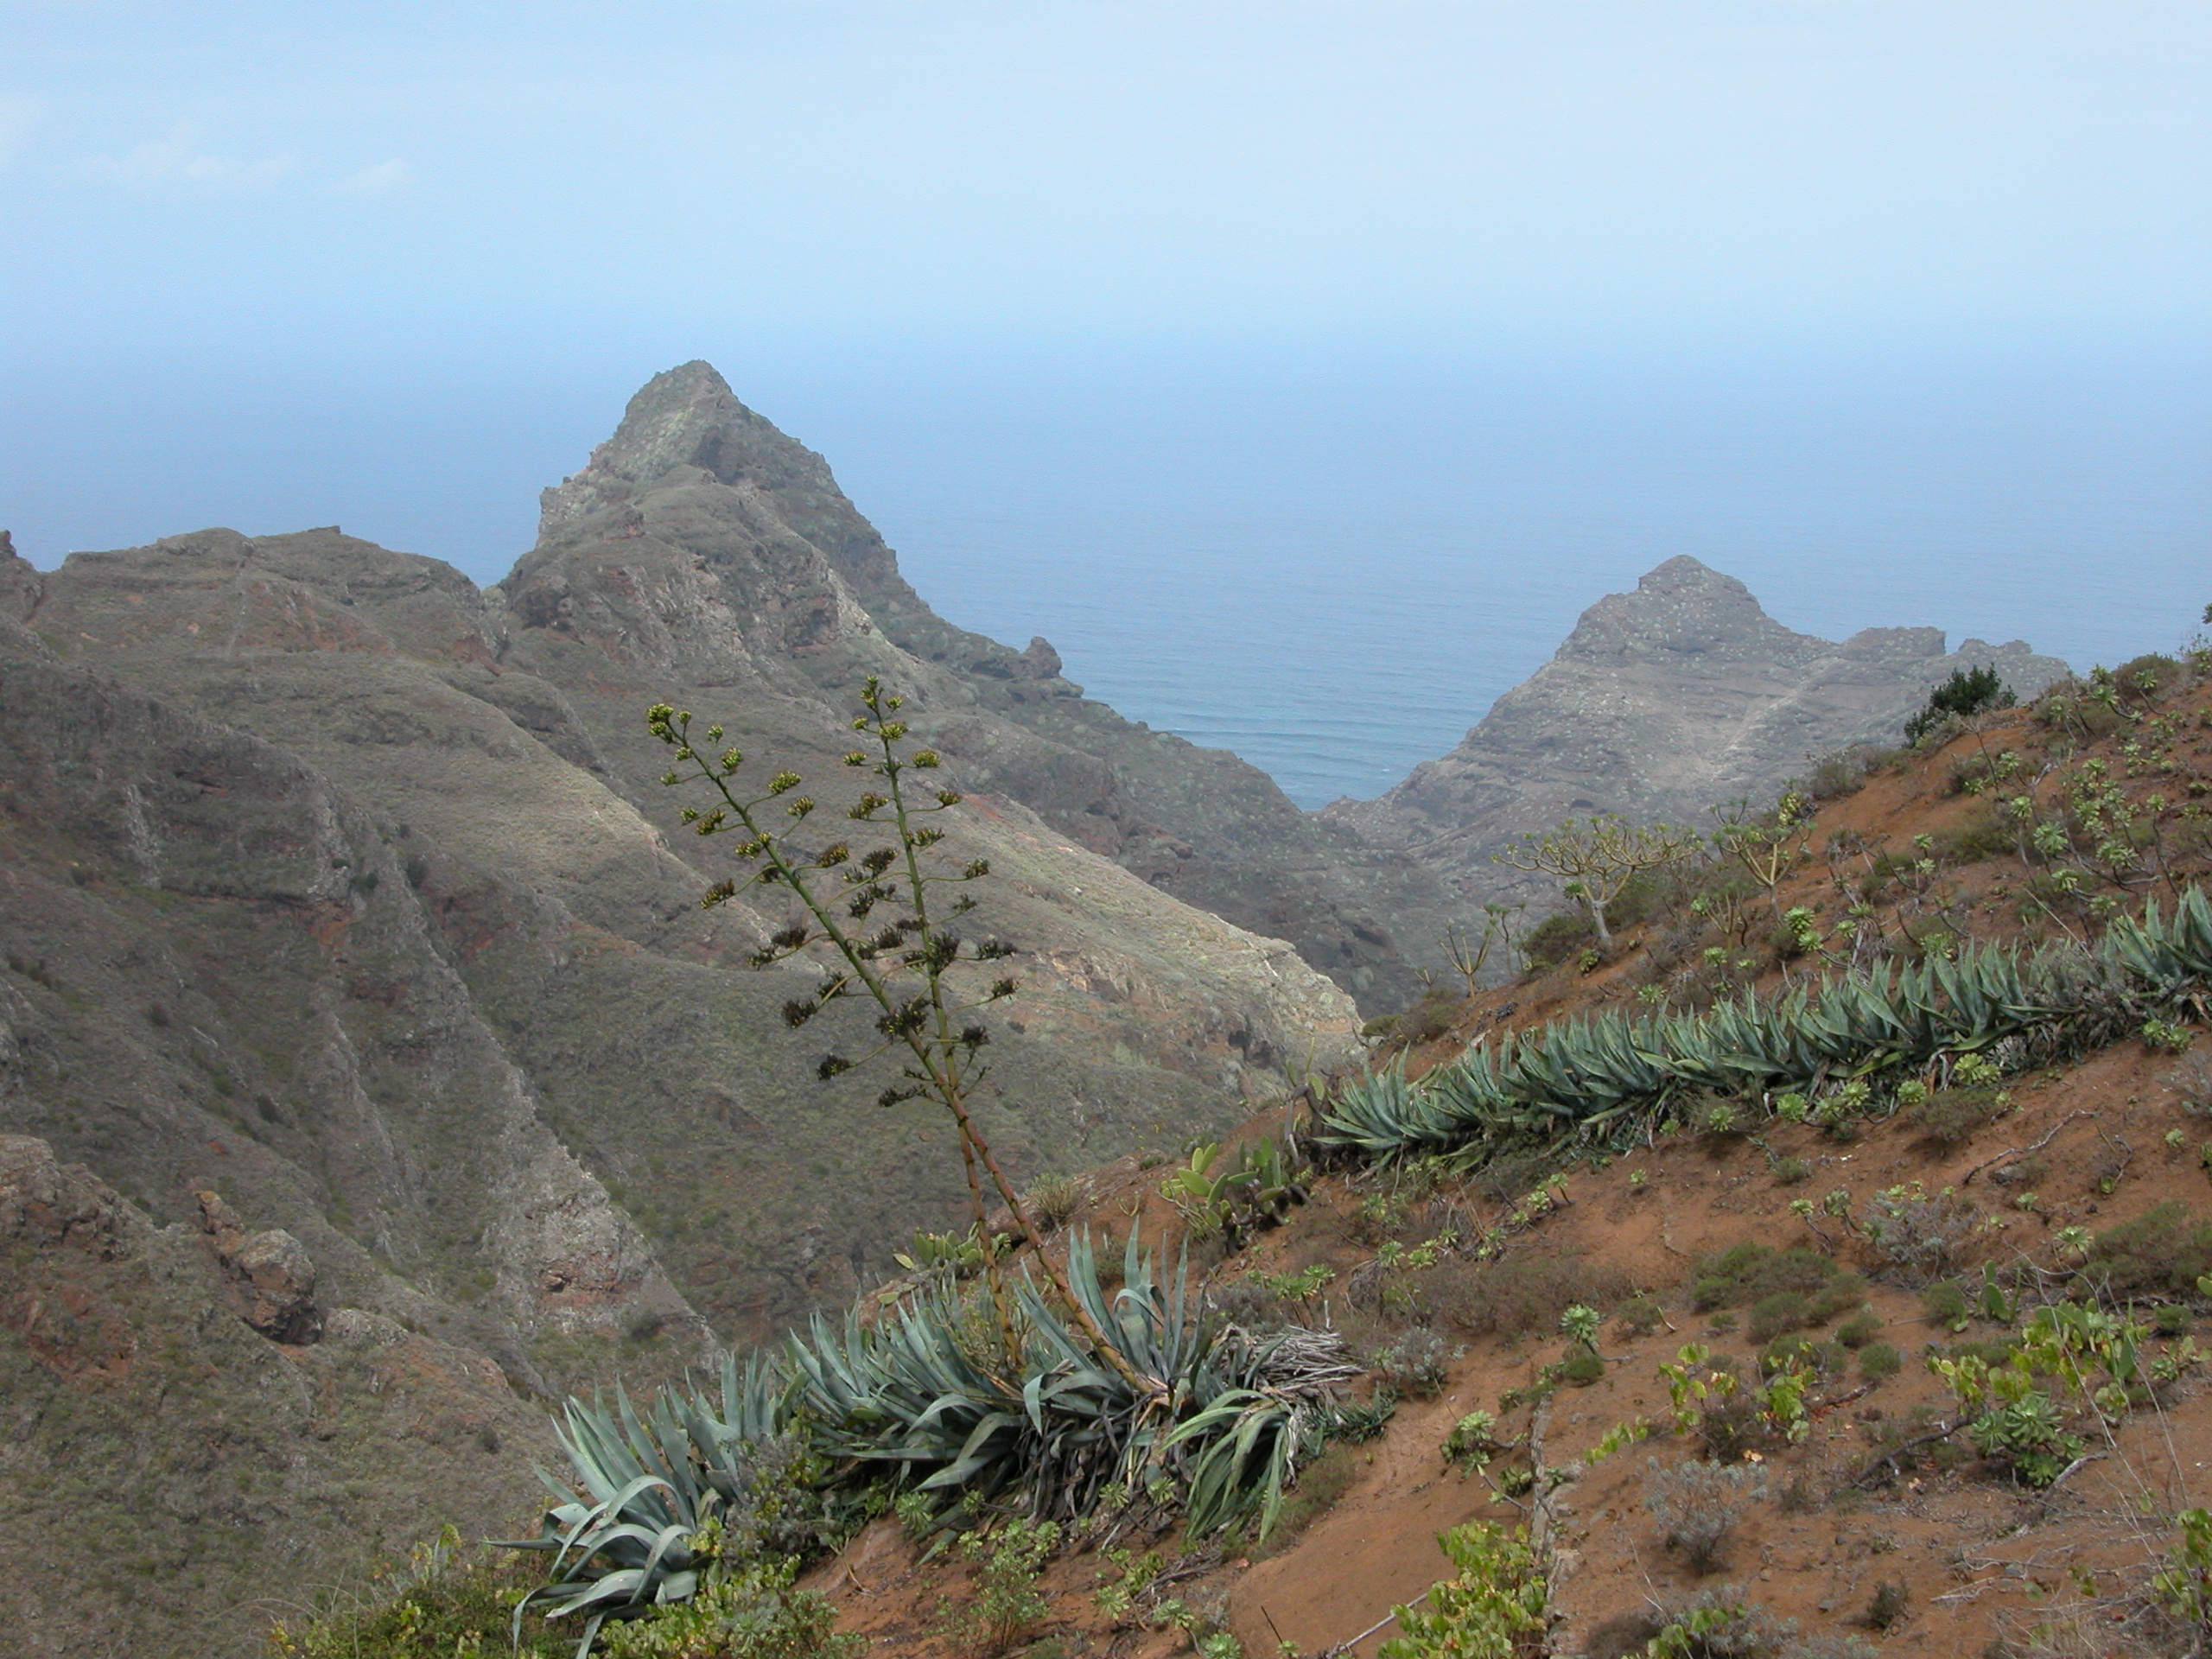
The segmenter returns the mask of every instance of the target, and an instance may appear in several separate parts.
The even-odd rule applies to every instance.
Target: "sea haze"
[[[2185,640],[2212,590],[2212,363],[2113,353],[2037,365],[1938,352],[1802,354],[1750,367],[1701,358],[1626,366],[1502,358],[1418,360],[1404,353],[1052,353],[979,362],[947,351],[826,357],[700,340],[744,399],[828,457],[847,491],[887,535],[914,585],[946,616],[1016,645],[1042,633],[1062,652],[1068,675],[1132,718],[1244,754],[1305,805],[1378,793],[1457,741],[1497,697],[1542,663],[1590,602],[1685,551],[1745,580],[1779,620],[1834,639],[1867,626],[1936,625],[1951,637],[2019,638],[2082,666]],[[217,522],[258,533],[327,523],[498,579],[531,539],[537,487],[577,468],[659,358],[467,386],[289,385],[279,370],[251,391],[209,391],[208,382],[68,387],[9,427],[0,512],[28,557],[49,567],[69,548],[124,545]]]
[[[801,425],[899,551],[911,581],[952,620],[1018,645],[1041,632],[1062,652],[1069,676],[1129,716],[1239,753],[1270,772],[1300,804],[1377,794],[1456,742],[1496,698],[1543,663],[1589,604],[1680,552],[1742,578],[1784,624],[1836,639],[1868,626],[1935,625],[1959,641],[2022,638],[2080,666],[2180,645],[2212,598],[2212,390],[2206,365],[2115,362],[2042,368],[1887,361],[1727,372],[1696,364],[1624,372],[1513,365],[1481,374],[1416,371],[1371,378],[1352,370],[1236,386],[1102,375],[1057,398],[1029,387],[975,401],[945,387],[911,391],[858,428],[822,410],[822,430]]]

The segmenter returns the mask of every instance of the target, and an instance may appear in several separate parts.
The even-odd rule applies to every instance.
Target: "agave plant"
[[[1442,1154],[1464,1167],[1514,1142],[1621,1144],[1643,1133],[1681,1098],[1702,1092],[1732,1096],[1858,1087],[1969,1054],[2057,1052],[2107,1043],[2154,1014],[2205,1015],[2212,1001],[2212,902],[2195,886],[2183,893],[2170,918],[2151,902],[2141,918],[2117,921],[2095,947],[2036,951],[1992,946],[1901,968],[1881,966],[1764,998],[1750,993],[1700,1014],[1579,1016],[1475,1049],[1413,1084],[1395,1068],[1342,1084],[1323,1103],[1321,1141],[1376,1161]]]
[[[1124,1249],[1122,1287],[1108,1294],[1088,1237],[1071,1237],[1066,1281],[1116,1354],[1101,1356],[1077,1320],[1026,1280],[1019,1286],[1021,1366],[1011,1376],[994,1343],[976,1341],[970,1307],[950,1281],[925,1290],[868,1326],[854,1312],[838,1326],[819,1319],[772,1357],[724,1360],[718,1389],[666,1390],[642,1412],[618,1388],[613,1406],[570,1401],[558,1430],[578,1491],[545,1478],[555,1496],[542,1536],[514,1544],[551,1554],[550,1576],[516,1611],[584,1617],[580,1656],[607,1618],[636,1617],[694,1595],[715,1567],[723,1529],[750,1499],[763,1448],[778,1436],[804,1435],[823,1484],[852,1497],[881,1483],[938,1495],[1018,1503],[1038,1519],[1075,1518],[1091,1509],[1108,1484],[1179,1491],[1190,1530],[1202,1535],[1255,1509],[1268,1529],[1298,1467],[1332,1422],[1336,1387],[1358,1374],[1336,1332],[1292,1330],[1262,1338],[1195,1317],[1184,1268],[1161,1280],[1134,1236]]]

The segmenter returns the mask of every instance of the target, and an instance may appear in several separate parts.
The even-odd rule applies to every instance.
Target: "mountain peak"
[[[1609,594],[1586,611],[1557,654],[1561,658],[1611,660],[1689,656],[1794,664],[1808,659],[1827,647],[1824,641],[1795,632],[1769,617],[1745,583],[1688,555],[1677,555],[1644,575],[1632,593]]]

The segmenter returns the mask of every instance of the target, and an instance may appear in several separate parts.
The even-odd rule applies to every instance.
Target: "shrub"
[[[2118,1300],[2164,1294],[2194,1294],[2197,1277],[2212,1270],[2212,1223],[2193,1221],[2185,1205],[2169,1199],[2131,1221],[2095,1235],[2075,1278],[2084,1288]]]
[[[1860,1219],[1860,1229],[1871,1245],[1888,1261],[1907,1283],[1927,1284],[1955,1270],[1980,1221],[1981,1213],[1974,1204],[1948,1189],[1929,1195],[1918,1182],[1885,1189],[1870,1198]]]
[[[1727,1534],[1751,1503],[1764,1497],[1767,1489],[1764,1471],[1752,1465],[1692,1461],[1669,1467],[1652,1459],[1644,1503],[1660,1523],[1669,1548],[1680,1548],[1691,1571],[1702,1575],[1717,1565]]]
[[[1605,1374],[1605,1363],[1600,1356],[1592,1350],[1582,1349],[1567,1357],[1560,1365],[1559,1375],[1561,1380],[1576,1386],[1586,1387],[1601,1379]]]
[[[492,1555],[462,1548],[457,1530],[448,1525],[435,1542],[416,1548],[391,1592],[378,1599],[332,1596],[322,1611],[296,1625],[278,1623],[269,1634],[269,1651],[278,1659],[356,1659],[356,1656],[375,1656],[377,1659],[439,1659],[471,1650],[564,1659],[574,1651],[574,1635],[547,1634],[537,1619],[525,1621],[519,1648],[510,1648],[510,1621],[516,1596],[534,1586],[540,1576],[536,1564],[512,1554]]]
[[[1548,918],[1529,931],[1520,944],[1529,976],[1540,975],[1594,944],[1597,933],[1587,913],[1579,911],[1563,911]]]
[[[1862,1283],[1831,1259],[1812,1250],[1796,1248],[1779,1249],[1755,1243],[1744,1243],[1699,1261],[1694,1268],[1691,1306],[1700,1313],[1732,1306],[1756,1305],[1778,1294],[1795,1293],[1807,1299],[1807,1322],[1819,1323],[1824,1316],[1817,1316],[1809,1310],[1831,1298],[1840,1286],[1850,1287],[1844,1294],[1855,1298]]]
[[[1931,851],[1940,863],[1961,867],[2015,853],[2019,846],[2017,830],[1993,808],[1978,808],[1967,820],[1956,828],[1935,834]]]
[[[1448,1033],[1466,1003],[1464,997],[1450,987],[1440,984],[1427,987],[1418,1001],[1395,1017],[1388,1034],[1408,1046],[1430,1042]]]
[[[1064,1225],[1082,1202],[1083,1190],[1080,1181],[1071,1174],[1055,1174],[1040,1179],[1031,1185],[1024,1196],[1026,1204],[1040,1224],[1055,1228]]]
[[[2176,658],[2158,653],[2145,653],[2121,664],[2111,672],[2111,680],[2125,700],[2140,704],[2155,703],[2183,677],[2183,666]]]
[[[961,1554],[978,1564],[978,1587],[971,1618],[994,1651],[1005,1651],[1025,1630],[1049,1611],[1049,1605],[1037,1588],[1042,1566],[1059,1542],[1060,1529],[1056,1522],[1035,1523],[1020,1517],[1007,1521],[987,1534],[969,1534],[961,1540]]]
[[[1494,1262],[1438,1270],[1432,1277],[1431,1295],[1440,1317],[1470,1337],[1509,1336],[1554,1330],[1565,1309],[1579,1303],[1599,1307],[1615,1304],[1632,1289],[1632,1281],[1618,1268],[1592,1261],[1578,1249],[1516,1250]]]
[[[1609,1618],[1591,1630],[1584,1641],[1584,1659],[1644,1659],[1649,1643],[1667,1627],[1665,1618],[1641,1609]]]
[[[1649,1335],[1664,1323],[1664,1313],[1660,1302],[1648,1295],[1637,1295],[1620,1306],[1615,1316],[1617,1327],[1626,1336],[1639,1338]]]
[[[1739,1587],[1722,1585],[1670,1611],[1653,1644],[1653,1649],[1677,1659],[1783,1659],[1790,1652],[1796,1625],[1751,1601]]]
[[[1802,785],[1803,791],[1815,801],[1823,803],[1847,797],[1863,788],[1868,777],[1890,757],[1883,752],[1859,744],[1829,752],[1815,759]]]
[[[1748,1331],[1753,1341],[1768,1342],[1779,1336],[1799,1330],[1808,1322],[1810,1305],[1807,1297],[1800,1291],[1782,1290],[1762,1298],[1751,1308]]]
[[[694,1597],[643,1618],[611,1624],[602,1630],[600,1646],[609,1659],[851,1659],[867,1649],[865,1637],[834,1634],[837,1610],[823,1595],[791,1587],[798,1563],[787,1560],[778,1562],[757,1562],[714,1579]]]
[[[1869,1628],[1885,1633],[1903,1620],[1910,1611],[1911,1599],[1908,1585],[1901,1580],[1879,1581],[1863,1618],[1863,1621]]]
[[[1927,734],[1955,716],[1961,720],[1988,710],[2012,707],[2017,699],[1993,667],[1983,666],[1955,670],[1946,680],[1934,689],[1925,707],[1905,722],[1904,735],[1907,744],[1917,746]]]
[[[1987,1088],[1956,1088],[1935,1090],[1910,1111],[1910,1119],[1930,1139],[1945,1147],[1959,1145],[1968,1140],[1974,1134],[2009,1110],[2012,1101],[2008,1091]]]
[[[1421,1399],[1433,1398],[1448,1382],[1450,1363],[1458,1356],[1431,1330],[1419,1327],[1408,1332],[1375,1354],[1370,1368],[1377,1374],[1381,1385],[1396,1395]]]
[[[1868,1345],[1884,1326],[1885,1322],[1871,1308],[1863,1311],[1838,1327],[1835,1332],[1835,1339],[1847,1349],[1859,1350]]]
[[[1921,1298],[1923,1306],[1930,1319],[1954,1332],[1963,1331],[1972,1318],[1972,1307],[1963,1287],[1955,1281],[1942,1281],[1925,1288]]]

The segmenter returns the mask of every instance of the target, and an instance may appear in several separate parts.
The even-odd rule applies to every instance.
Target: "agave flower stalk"
[[[860,694],[863,712],[851,724],[867,745],[843,756],[845,766],[878,779],[844,812],[849,820],[890,830],[893,842],[858,853],[842,841],[807,852],[794,845],[776,814],[798,830],[817,809],[797,772],[777,771],[756,793],[741,792],[737,777],[747,759],[735,747],[713,753],[724,734],[716,725],[694,742],[690,714],[661,702],[647,711],[648,730],[673,751],[676,766],[661,780],[669,787],[704,781],[721,802],[705,811],[686,806],[682,820],[702,836],[739,832],[738,856],[753,867],[747,880],[725,880],[707,889],[702,906],[711,909],[753,886],[786,887],[805,912],[752,956],[753,965],[764,969],[826,946],[835,957],[811,996],[786,1003],[784,1019],[796,1030],[834,1001],[858,995],[877,1005],[879,1046],[855,1059],[831,1053],[817,1067],[825,1080],[889,1051],[906,1051],[899,1081],[880,1093],[881,1106],[923,1097],[936,1101],[955,1122],[974,1215],[984,1245],[984,1271],[1008,1367],[1020,1367],[1022,1348],[1015,1305],[988,1241],[982,1177],[987,1176],[1096,1353],[1141,1393],[1159,1393],[1166,1384],[1135,1370],[1074,1293],[975,1119],[969,1103],[985,1072],[989,1030],[972,1015],[1016,991],[1014,979],[997,977],[981,995],[966,995],[950,976],[957,967],[1003,961],[1014,949],[1001,940],[963,938],[950,924],[976,906],[964,893],[931,912],[936,890],[985,878],[989,863],[978,858],[951,872],[925,867],[924,857],[946,834],[926,819],[961,804],[960,792],[942,785],[924,794],[911,785],[908,773],[938,771],[942,760],[933,749],[908,747],[909,726],[897,716],[904,701],[869,677]],[[873,935],[862,927],[879,913],[891,919]]]

